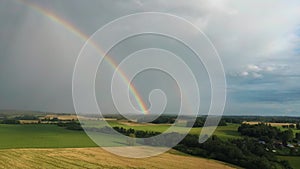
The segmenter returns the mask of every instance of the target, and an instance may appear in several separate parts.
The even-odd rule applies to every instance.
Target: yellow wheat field
[[[171,168],[182,169],[228,169],[235,168],[224,163],[212,160],[188,156],[177,155],[173,153],[167,153],[154,157],[143,159],[132,159],[116,156],[105,151],[99,148],[62,148],[60,149],[14,149],[0,150],[0,168],[20,168],[24,169],[45,168],[61,168],[65,169],[82,168],[106,168],[111,169],[136,168],[173,169]]]

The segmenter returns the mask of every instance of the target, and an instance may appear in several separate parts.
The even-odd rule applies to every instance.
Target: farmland
[[[27,169],[36,168],[67,168],[65,169],[74,168],[112,168],[116,169],[127,168],[160,168],[164,169],[173,168],[180,168],[193,169],[191,168],[204,169],[210,168],[219,169],[230,169],[235,168],[224,163],[213,160],[206,159],[179,155],[174,151],[157,156],[145,159],[130,159],[116,156],[105,151],[99,148],[75,148],[63,149],[20,149],[0,150],[0,168],[10,168],[13,166],[19,168]]]
[[[84,131],[79,131],[69,130],[59,127],[55,125],[45,124],[38,124],[16,125],[10,125],[0,124],[0,137],[1,135],[0,144],[0,149],[19,148],[68,148],[91,147],[96,147],[97,145],[88,137]],[[96,133],[96,139],[101,139],[101,146],[118,146],[126,144],[126,142],[120,142],[120,138],[117,136],[107,135],[103,133]]]
[[[77,131],[67,130],[59,127],[55,125],[39,124],[16,125],[12,125],[0,124],[0,149],[15,148],[42,148],[77,147],[91,147],[96,146],[83,131]]]
[[[143,163],[136,160],[132,161],[132,165],[124,164],[124,159],[117,157],[110,157],[111,154],[96,148],[97,146],[86,134],[82,129],[68,129],[65,124],[79,124],[75,120],[64,118],[64,120],[57,120],[59,117],[55,120],[41,121],[37,124],[20,123],[22,124],[0,124],[0,157],[0,161],[7,161],[4,165],[10,165],[9,160],[17,157],[16,164],[21,166],[17,168],[33,168],[33,165],[37,164],[48,168],[55,167],[55,165],[64,166],[68,168],[77,168],[81,167],[94,168],[97,166],[104,168],[132,168],[136,167],[141,168],[170,168],[174,163],[181,168],[185,168],[174,162],[170,163],[162,163],[159,167],[155,164],[150,164],[156,158],[151,158],[149,164],[146,159]],[[195,127],[191,128],[189,137],[179,146],[174,148],[179,151],[172,150],[172,154],[168,153],[158,156],[164,159],[168,156],[173,159],[173,155],[181,154],[180,157],[191,158],[196,158],[182,153],[182,152],[201,157],[210,158],[231,163],[236,165],[247,166],[246,162],[241,163],[230,160],[239,158],[227,155],[226,152],[232,151],[232,153],[240,151],[249,151],[250,147],[242,150],[238,145],[240,141],[233,141],[237,139],[244,139],[240,142],[247,142],[247,145],[253,145],[258,144],[258,141],[245,139],[238,130],[240,124],[227,122],[227,125],[222,126],[218,126],[214,133],[217,137],[202,145],[199,145],[195,148],[189,146],[197,136],[191,137],[194,135],[199,135],[202,129],[201,127]],[[179,134],[184,132],[187,128],[182,126],[178,126],[166,123],[158,124],[129,122],[123,119],[119,120],[111,118],[107,121],[110,126],[115,127],[123,128],[122,135],[131,130],[136,131],[156,132],[160,133],[165,131],[173,126]],[[101,146],[117,148],[120,146],[129,146],[125,139],[120,139],[119,135],[108,135],[98,129],[106,128],[103,119],[86,118],[82,120],[82,126],[90,130],[89,134],[96,134],[96,139],[101,141]],[[287,160],[296,169],[298,166],[296,157],[290,157],[286,156],[281,158]],[[208,166],[211,162],[221,164],[221,163],[207,159]],[[198,168],[193,163],[187,166],[190,168]],[[253,157],[247,156],[247,160],[253,160]],[[217,150],[213,149],[209,149],[209,147],[218,147]],[[135,144],[140,146],[144,143],[138,142]],[[97,156],[99,155],[106,157],[106,160]],[[113,158],[117,160],[111,161],[107,158]],[[206,168],[219,168],[217,166]],[[226,148],[226,151],[218,151]],[[61,158],[63,154],[67,158]],[[93,150],[97,154],[92,154]],[[41,154],[46,154],[42,158]],[[229,150],[225,147],[231,147]],[[32,160],[34,159],[42,159],[40,160]],[[279,160],[277,164],[273,163],[275,165],[279,164]],[[282,128],[283,131],[287,129]],[[285,153],[288,155],[289,151]],[[284,150],[288,150],[286,147]],[[202,158],[197,158],[203,160]]]
[[[171,125],[167,124],[140,124],[134,125],[131,123],[127,123],[121,122],[117,120],[113,120],[108,122],[112,127],[116,127],[117,126],[122,127],[126,129],[133,128],[131,129],[146,131],[163,132],[167,130],[167,129],[171,127]],[[229,124],[226,126],[219,126],[214,133],[216,135],[222,139],[232,139],[241,138],[240,134],[237,131],[239,124]],[[189,133],[192,134],[199,135],[201,131],[202,128],[200,127],[195,127],[197,128],[192,128]],[[187,129],[184,127],[174,126],[175,130],[180,133],[184,132]],[[92,126],[86,126],[89,127],[103,127],[96,122],[98,121],[94,121],[93,123],[92,121]]]
[[[265,124],[270,125],[276,127],[287,126],[292,125],[296,126],[296,124],[294,123],[280,123],[268,122]],[[250,122],[246,121],[244,122],[242,122],[248,124],[253,125],[261,123],[262,122],[254,121],[248,121]]]
[[[226,126],[219,126],[214,133],[214,134],[223,139],[240,138],[240,134],[237,131],[239,124],[229,124]],[[157,125],[153,126],[153,125],[135,126],[121,125],[117,123],[112,123],[112,126],[121,126],[128,129],[128,128],[132,128],[136,130],[150,131],[163,132],[167,130],[170,126],[171,125]],[[201,131],[202,128],[200,127],[196,127],[198,128],[193,128],[190,130],[190,134],[192,134],[199,135]],[[183,127],[176,127],[175,125],[175,128],[179,133],[184,131],[185,128]]]
[[[9,168],[13,166],[17,168],[52,168],[56,167],[63,168],[175,168],[221,168],[238,168],[222,162],[189,156],[174,150],[171,151],[158,156],[145,159],[131,159],[119,157],[109,153],[97,147],[97,145],[82,131],[67,130],[54,124],[0,124],[0,168]],[[171,126],[165,125],[141,125],[135,126],[122,124],[117,121],[112,121],[109,123],[113,126],[120,126],[128,128],[134,128],[138,130],[163,131]],[[234,132],[237,127],[235,124],[218,128],[217,134],[222,135],[226,135],[226,133]],[[118,138],[110,138],[107,140],[103,140],[104,143],[108,142],[110,146],[112,142],[116,143],[115,145],[119,147]],[[191,132],[198,135],[202,128],[194,128]]]
[[[79,131],[67,130],[63,128],[59,127],[55,125],[45,124],[34,124],[18,125],[14,125],[0,124],[0,137],[1,135],[0,144],[0,149],[6,148],[62,148],[91,147],[95,147],[96,145],[83,131]],[[227,126],[222,126],[218,127],[215,133],[219,137],[224,139],[231,138],[240,138],[238,131],[237,133],[238,124],[231,124]],[[166,130],[169,126],[165,125],[147,126],[148,125],[140,126],[127,126],[123,124],[120,124],[115,121],[111,122],[111,126],[121,126],[125,128],[133,128],[137,130],[141,130],[162,132]],[[198,134],[201,132],[201,128],[194,128],[189,132],[193,134]],[[111,142],[107,145],[111,146]],[[179,132],[181,127],[178,127]],[[112,140],[107,140],[110,142]]]

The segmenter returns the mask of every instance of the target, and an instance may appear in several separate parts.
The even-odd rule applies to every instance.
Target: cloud
[[[263,70],[264,69],[256,65],[252,64],[251,64],[247,66],[247,70],[255,72],[259,72]]]
[[[88,3],[78,0],[71,3],[65,0],[59,1],[41,1],[33,0],[29,2],[36,3],[53,12],[72,23],[86,34],[90,35],[105,24],[119,17],[138,12],[154,11],[171,13],[187,19],[203,30],[212,41],[219,53],[224,65],[228,80],[229,96],[236,99],[229,100],[227,111],[237,113],[245,109],[249,112],[262,110],[267,113],[276,110],[286,110],[289,105],[291,109],[296,109],[297,105],[289,103],[300,98],[298,91],[299,87],[298,83],[300,72],[300,37],[300,13],[298,0],[281,0],[274,2],[273,0],[257,1],[248,0],[244,1],[228,0],[194,0],[186,1],[176,0],[172,1],[162,0],[97,1],[93,0]],[[84,42],[66,28],[54,22],[31,8],[25,6],[14,1],[4,0],[5,5],[0,6],[0,37],[0,47],[1,51],[0,60],[0,79],[1,83],[0,90],[0,109],[14,108],[19,109],[32,109],[54,111],[73,111],[71,92],[71,86],[72,72],[77,55]],[[287,101],[287,105],[282,108],[270,105],[272,100],[277,103]],[[270,90],[275,91],[279,89],[283,92],[273,94]],[[249,105],[257,105],[260,101],[264,102],[255,108]],[[276,102],[277,96],[280,100]],[[243,101],[242,105],[239,100]]]
[[[245,66],[244,70],[243,70],[235,75],[233,74],[230,75],[233,76],[248,78],[263,78],[265,74],[266,75],[276,75],[276,74],[280,75],[284,74],[287,70],[289,70],[288,66],[279,64],[272,64],[268,63],[268,64],[265,63],[261,65],[250,64],[246,66]]]

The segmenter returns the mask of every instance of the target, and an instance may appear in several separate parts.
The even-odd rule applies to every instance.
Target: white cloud
[[[248,71],[259,72],[263,70],[262,68],[256,65],[252,64],[251,64],[247,66],[247,69]]]
[[[250,74],[246,71],[243,72],[242,73],[241,71],[240,76],[245,77],[249,75]]]
[[[284,74],[288,69],[289,68],[285,65],[275,64],[262,64],[260,65],[250,64],[246,66],[245,67],[241,72],[237,73],[239,77],[244,77],[255,78],[255,79],[259,78],[263,78],[264,76],[264,74]]]

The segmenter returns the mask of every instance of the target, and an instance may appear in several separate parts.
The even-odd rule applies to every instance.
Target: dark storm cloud
[[[229,97],[226,112],[233,114],[239,114],[245,111],[249,114],[261,111],[265,113],[277,114],[281,111],[292,112],[298,108],[300,72],[299,47],[299,29],[300,21],[299,0],[277,1],[268,0],[261,2],[248,1],[214,0],[209,1],[203,0],[179,1],[156,0],[152,1],[134,0],[127,1],[119,0],[115,1],[93,0],[88,2],[79,0],[69,1],[47,1],[33,0],[29,2],[35,3],[52,12],[71,23],[88,36],[105,24],[116,18],[129,14],[146,11],[166,12],[181,16],[192,22],[204,31],[212,41],[219,52],[224,65],[227,76]],[[79,52],[85,40],[80,38],[65,27],[55,22],[39,12],[17,1],[1,0],[0,9],[0,109],[16,109],[39,110],[62,112],[73,112],[73,107],[71,90],[72,84],[72,75],[75,62]],[[279,104],[274,106],[274,102]]]

